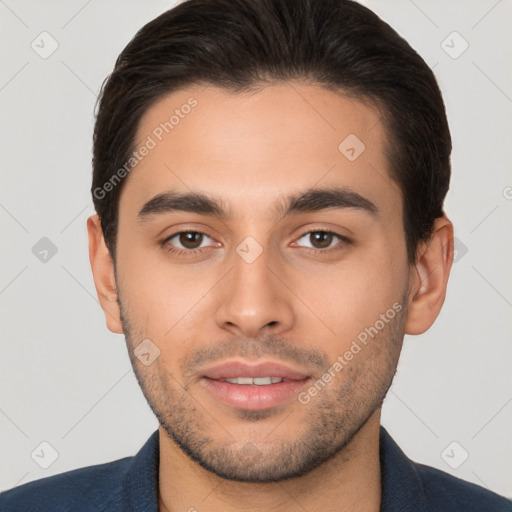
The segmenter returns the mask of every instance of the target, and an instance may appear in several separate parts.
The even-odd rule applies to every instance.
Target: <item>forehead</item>
[[[255,92],[234,93],[214,86],[194,86],[170,93],[155,103],[141,118],[136,137],[136,151],[145,146],[149,148],[128,176],[121,197],[129,197],[129,204],[138,205],[164,190],[197,191],[224,198],[243,214],[244,207],[266,209],[273,195],[298,192],[317,186],[342,186],[355,191],[397,212],[397,201],[400,197],[398,186],[390,179],[386,155],[386,135],[377,109],[359,100],[312,85],[287,82],[277,85],[267,86]]]

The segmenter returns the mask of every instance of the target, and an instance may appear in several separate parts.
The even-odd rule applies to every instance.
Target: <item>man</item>
[[[97,214],[88,219],[90,259],[98,296],[110,331],[125,335],[134,372],[160,426],[136,456],[47,478],[15,488],[0,497],[1,510],[210,511],[510,511],[507,499],[408,459],[380,425],[381,406],[396,371],[404,334],[419,334],[430,328],[442,308],[453,256],[453,228],[442,207],[449,184],[451,141],[442,98],[431,70],[406,42],[368,9],[346,0],[188,0],[144,26],[123,51],[102,90],[95,128],[92,193]]]

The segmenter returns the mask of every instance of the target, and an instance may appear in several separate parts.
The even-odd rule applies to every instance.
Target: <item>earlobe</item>
[[[120,315],[114,270],[114,265],[111,256],[105,243],[99,217],[96,213],[87,219],[87,225],[89,244],[89,257],[94,280],[97,294],[102,308],[104,312],[108,329],[114,333],[123,334],[123,330]]]
[[[415,265],[411,267],[409,300],[405,332],[412,335],[423,333],[431,327],[438,315],[444,302],[448,280],[453,260],[453,224],[444,216],[437,219],[434,226],[432,235],[428,241],[423,243],[419,246]]]

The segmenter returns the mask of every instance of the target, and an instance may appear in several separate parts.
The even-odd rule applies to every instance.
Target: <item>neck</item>
[[[184,454],[160,425],[159,512],[197,511],[220,512],[252,512],[266,510],[281,512],[292,512],[336,510],[340,512],[376,512],[380,511],[381,491],[381,478],[379,456],[380,409],[378,409],[338,454],[303,476],[273,483],[251,483],[226,480],[204,469]]]

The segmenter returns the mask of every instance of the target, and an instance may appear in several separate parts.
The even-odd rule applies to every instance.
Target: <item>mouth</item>
[[[264,386],[279,383],[285,381],[285,379],[278,377],[258,377],[254,378],[250,377],[235,377],[233,378],[220,379],[220,381],[228,382],[233,384],[244,385],[253,385]]]
[[[241,361],[230,361],[204,370],[200,382],[206,389],[210,395],[231,408],[249,410],[264,410],[274,408],[292,399],[312,379],[306,372],[273,362],[264,362],[256,364],[251,364]]]

